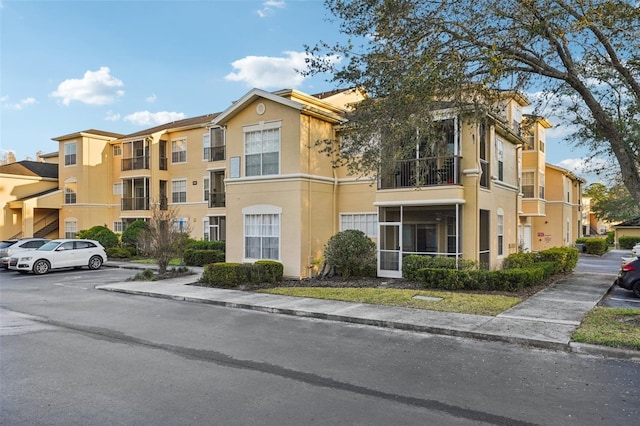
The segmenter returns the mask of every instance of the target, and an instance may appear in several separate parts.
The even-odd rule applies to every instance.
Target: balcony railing
[[[210,147],[204,148],[204,158],[208,159],[208,161],[218,161],[225,160],[225,146],[216,146],[214,147]]]
[[[480,182],[480,186],[484,188],[488,188],[489,186],[489,166],[487,161],[485,160],[480,160],[481,170]]]
[[[379,181],[379,189],[389,189],[413,187],[433,186],[442,185],[457,185],[461,183],[460,176],[460,156],[449,156],[447,157],[434,157],[410,160],[400,160],[396,161],[393,169],[385,173],[383,173]]]
[[[149,197],[123,197],[121,200],[121,210],[125,211],[126,210],[149,210]]]
[[[160,197],[159,208],[161,210],[168,210],[168,198],[166,197]]]
[[[160,157],[159,160],[159,170],[167,170],[168,166],[168,158],[166,157]]]
[[[209,206],[210,208],[217,207],[225,207],[226,198],[226,194],[223,192],[211,192],[209,195]]]
[[[145,169],[149,169],[149,156],[140,156],[138,157],[127,158],[121,160],[122,167],[121,168],[122,171],[135,170]]]

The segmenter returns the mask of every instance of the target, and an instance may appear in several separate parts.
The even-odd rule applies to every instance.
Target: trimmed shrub
[[[223,287],[235,287],[241,283],[238,273],[239,267],[243,264],[239,263],[216,263],[205,265],[203,273],[199,282],[206,285],[213,285]]]
[[[621,236],[618,241],[620,249],[632,249],[635,244],[639,242],[640,242],[640,237],[636,236]]]
[[[129,258],[135,256],[135,249],[119,247],[111,247],[106,249],[107,257],[110,258],[116,258],[120,259]]]
[[[614,244],[615,240],[615,231],[608,231],[607,234],[606,240],[608,245],[610,246]]]
[[[403,278],[408,280],[417,281],[421,280],[421,274],[419,271],[426,268],[434,268],[455,269],[464,270],[477,269],[477,262],[463,259],[456,260],[455,258],[451,257],[440,256],[434,257],[426,255],[414,255],[405,256],[402,261],[402,270]]]
[[[138,253],[138,241],[141,234],[148,226],[146,222],[142,220],[136,220],[127,226],[121,236],[122,244],[125,247],[134,249],[136,254]]]
[[[494,271],[482,270],[465,270],[424,268],[419,271],[422,276],[420,280],[425,288],[447,290],[488,290],[513,292],[525,288],[541,284],[552,275],[551,271],[555,268],[555,262],[540,262],[528,267],[498,270]]]
[[[338,233],[330,238],[324,249],[324,258],[329,265],[336,267],[337,271],[345,278],[352,276],[374,276],[376,269],[376,245],[364,232],[357,230],[346,230]]]
[[[186,249],[199,250],[218,250],[224,252],[226,249],[226,241],[217,241],[195,240],[190,240],[186,245]]]
[[[97,241],[106,248],[116,247],[119,243],[117,235],[111,230],[104,226],[95,226],[87,230],[82,230],[78,232],[77,236],[78,238],[95,240]]]
[[[573,247],[556,247],[539,252],[539,261],[546,262],[555,262],[557,265],[557,273],[572,271],[576,267],[578,260],[578,249]],[[587,242],[587,251],[589,246]],[[606,243],[604,246],[606,252]]]
[[[539,254],[531,252],[520,252],[511,254],[503,260],[502,268],[505,269],[524,268],[529,267],[535,263],[539,261]]]
[[[251,283],[258,284],[264,282],[269,282],[273,283],[282,279],[283,275],[283,265],[278,262],[267,260],[263,260],[253,263],[215,263],[206,265],[200,280],[200,283],[206,286],[225,287],[236,287],[240,284],[245,283]]]
[[[260,260],[253,263],[257,268],[261,268],[262,278],[260,282],[267,282],[274,283],[282,280],[283,276],[283,265],[282,263],[270,260]]]
[[[586,248],[586,253],[588,254],[601,255],[607,252],[608,246],[605,238],[592,238],[587,240],[585,244]]]
[[[208,264],[219,263],[225,262],[225,252],[220,250],[191,249],[184,250],[183,259],[184,263],[189,266],[203,266]]]

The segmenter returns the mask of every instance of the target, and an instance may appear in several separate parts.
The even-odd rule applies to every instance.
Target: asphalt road
[[[607,274],[611,275],[612,284],[616,278],[621,266],[621,259],[624,257],[630,257],[631,253],[630,250],[614,250],[607,252],[603,257],[594,258],[590,256],[581,256],[575,271],[582,273]],[[640,309],[640,298],[635,297],[632,291],[626,290],[614,285],[611,290],[602,300],[599,305],[607,307],[614,307]]]
[[[114,425],[262,424],[271,425],[388,425],[533,424],[556,425],[637,425],[640,412],[640,365],[630,362],[533,349],[513,345],[383,329],[98,291],[93,286],[118,281],[134,272],[104,268],[98,271],[64,271],[38,276],[0,272],[0,424],[7,425]]]

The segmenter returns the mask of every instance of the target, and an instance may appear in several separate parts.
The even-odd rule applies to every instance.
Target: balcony
[[[140,156],[136,157],[128,158],[121,160],[121,170],[124,171],[132,170],[149,169],[149,156]]]
[[[225,160],[225,146],[216,146],[214,147],[210,147],[204,148],[204,158],[208,159],[208,161],[220,161]]]
[[[121,200],[121,210],[125,211],[136,210],[149,210],[149,197],[123,197]]]
[[[392,170],[383,174],[379,181],[379,189],[391,189],[432,186],[451,185],[458,185],[461,183],[460,174],[460,156],[448,156],[446,157],[436,157],[408,160],[397,160]]]
[[[218,207],[225,207],[226,195],[224,192],[211,192],[209,198],[209,208]]]

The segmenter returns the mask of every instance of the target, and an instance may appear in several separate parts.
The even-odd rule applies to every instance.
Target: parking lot
[[[3,286],[10,286],[12,289],[18,286],[25,289],[31,289],[35,287],[45,285],[49,286],[70,288],[80,290],[92,290],[95,286],[105,284],[124,281],[128,278],[134,275],[136,271],[125,269],[107,267],[103,267],[99,270],[79,269],[64,269],[52,271],[44,275],[26,274],[22,274],[12,271],[4,269],[0,269],[0,276]]]

